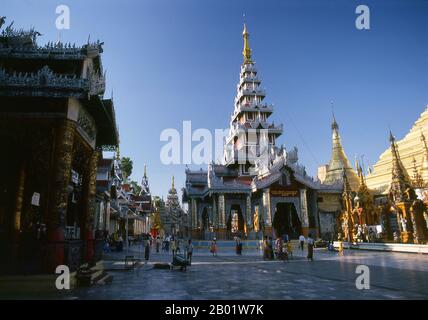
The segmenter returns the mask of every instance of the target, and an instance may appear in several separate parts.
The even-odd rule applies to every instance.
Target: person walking
[[[273,250],[274,246],[274,242],[272,237],[269,237],[269,244],[270,256],[271,260],[275,260],[274,249]]]
[[[264,260],[268,260],[270,259],[270,255],[269,244],[268,238],[266,235],[265,238],[263,242],[263,258]]]
[[[165,249],[167,253],[169,253],[170,245],[170,237],[168,236],[167,235],[166,240]]]
[[[123,250],[123,239],[121,235],[119,234],[117,243],[118,243],[117,247],[117,251],[122,252]]]
[[[170,243],[171,245],[171,249],[173,258],[175,257],[177,248],[177,244],[175,238],[173,238]]]
[[[191,265],[193,252],[193,245],[191,240],[189,238],[188,242],[187,251],[187,258],[189,262],[189,266]]]
[[[211,244],[210,248],[210,252],[211,252],[213,256],[217,256],[217,247],[216,238],[214,238]]]
[[[314,239],[312,239],[311,234],[309,234],[307,239],[308,251],[307,259],[313,261],[313,251],[314,243]]]
[[[156,241],[156,253],[159,253],[160,249],[161,243],[162,242],[159,236],[157,236]]]
[[[304,244],[306,239],[305,239],[304,235],[300,235],[299,238],[299,245],[302,252],[304,251]]]
[[[344,256],[344,250],[343,241],[341,239],[337,242],[339,242],[338,253],[339,256]]]
[[[291,241],[288,241],[287,244],[287,257],[289,257],[293,258],[293,249]]]
[[[145,240],[145,251],[144,253],[146,263],[149,259],[150,253],[150,242],[147,238],[147,240]]]
[[[242,243],[240,237],[236,237],[235,239],[236,243],[236,254],[238,255],[242,255]]]
[[[285,256],[285,255],[283,251],[283,241],[281,237],[279,237],[276,239],[275,248],[276,254],[279,260],[284,260]]]

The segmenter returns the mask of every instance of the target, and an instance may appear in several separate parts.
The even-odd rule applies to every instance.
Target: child
[[[293,250],[292,245],[290,240],[288,243],[287,241],[287,252],[288,256],[294,257],[293,256]]]
[[[339,246],[338,250],[339,252],[339,256],[343,256],[344,255],[344,251],[343,242],[341,241],[339,241]]]

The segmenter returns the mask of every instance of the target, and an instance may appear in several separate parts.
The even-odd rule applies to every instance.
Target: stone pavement
[[[241,256],[236,256],[233,251],[222,252],[216,257],[212,257],[207,250],[195,250],[192,266],[185,273],[175,270],[153,269],[154,262],[171,262],[171,253],[152,254],[149,262],[132,271],[123,271],[123,261],[119,260],[125,253],[111,253],[105,267],[121,270],[110,272],[114,277],[112,284],[88,288],[79,288],[60,297],[66,299],[228,299],[428,299],[428,256],[424,255],[396,253],[353,251],[346,251],[345,256],[340,257],[334,252],[316,249],[314,262],[306,261],[305,253],[295,252],[295,257],[288,262],[276,261],[263,261],[257,251],[248,252]],[[370,290],[358,290],[355,285],[356,267],[359,263],[369,266],[371,286]],[[137,258],[141,253],[138,248],[132,248],[131,251]]]

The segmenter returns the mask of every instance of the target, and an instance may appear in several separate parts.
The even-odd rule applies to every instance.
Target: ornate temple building
[[[244,25],[243,37],[244,43],[243,58],[230,126],[224,149],[224,160],[222,164],[210,164],[207,170],[193,171],[186,169],[186,185],[183,189],[183,202],[188,204],[189,227],[192,238],[207,239],[215,236],[219,239],[231,239],[236,235],[253,239],[260,239],[265,235],[271,236],[287,234],[295,239],[302,233],[306,235],[311,232],[316,235],[318,228],[316,191],[320,184],[307,175],[304,167],[299,164],[297,147],[287,152],[283,146],[277,148],[276,141],[283,131],[283,126],[268,121],[273,112],[273,107],[264,101],[266,93],[262,86],[249,44],[249,33]]]
[[[94,237],[94,225],[97,166],[101,150],[114,150],[118,143],[113,100],[104,99],[105,81],[102,64],[103,43],[88,43],[80,47],[59,42],[39,46],[36,40],[41,34],[33,29],[27,31],[14,29],[11,24],[0,33],[0,138],[3,144],[2,149],[6,151],[0,160],[3,173],[0,183],[0,251],[7,260],[1,258],[0,267],[2,272],[30,272],[53,271],[56,266],[66,264],[74,271],[82,262],[92,262],[99,252],[98,242]],[[5,21],[2,17],[0,24],[0,29]]]

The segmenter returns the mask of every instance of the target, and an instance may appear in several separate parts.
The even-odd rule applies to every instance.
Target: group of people
[[[263,243],[263,260],[274,260],[276,259],[281,260],[289,260],[290,257],[293,257],[293,247],[291,242],[287,234],[285,234],[279,237],[274,241],[272,237],[265,236]],[[310,233],[306,239],[303,235],[299,235],[299,247],[302,252],[304,251],[305,242],[308,248],[308,252],[307,259],[313,261],[313,250],[315,242]]]
[[[160,249],[164,253],[168,253],[171,249],[173,258],[178,254],[183,254],[191,264],[193,253],[193,245],[191,240],[182,240],[170,235],[163,237],[158,236],[154,238],[149,235],[143,241],[145,261],[148,261],[150,256],[151,246],[155,247],[156,253],[160,253]],[[271,237],[265,236],[263,243],[263,260],[289,260],[290,257],[293,257],[293,246],[287,234],[284,234],[275,240]],[[115,246],[117,251],[122,251],[124,241],[120,233],[116,233],[105,240],[105,251],[110,251],[111,246]],[[313,240],[310,233],[306,239],[302,234],[299,238],[299,248],[303,253],[306,242],[308,250],[307,259],[313,261],[314,238]],[[236,249],[236,255],[242,255],[242,251],[243,245],[240,237],[235,237]],[[217,240],[214,238],[211,243],[209,250],[213,256],[217,256],[218,250]],[[185,244],[182,246],[181,241]]]
[[[155,243],[156,253],[160,253],[160,250],[162,250],[162,253],[167,253],[171,250],[173,258],[178,254],[183,254],[188,260],[190,265],[192,260],[193,250],[193,245],[191,240],[184,241],[184,246],[182,246],[181,240],[171,235],[168,235],[164,237],[157,236]]]

